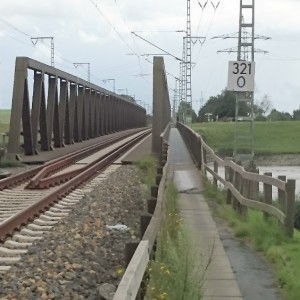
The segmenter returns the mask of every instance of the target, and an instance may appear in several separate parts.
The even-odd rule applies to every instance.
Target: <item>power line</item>
[[[214,12],[207,29],[206,33],[204,37],[204,43],[207,39],[207,37],[209,32],[211,28],[215,18],[216,12],[222,1],[223,0],[221,0],[217,2],[219,3],[214,4],[213,1],[210,1],[211,6],[214,8]],[[203,43],[200,48],[196,58],[194,67],[196,67],[198,61],[201,53],[202,47],[205,44]],[[202,9],[202,14],[203,14],[203,11],[206,6],[206,5],[208,2],[207,0],[205,4],[203,7],[203,8],[200,6]],[[199,0],[198,2],[199,3],[200,5]],[[199,25],[200,27],[200,22]],[[202,15],[200,16],[202,17]]]
[[[90,82],[90,63],[73,63],[74,67],[77,68],[79,66],[87,65],[88,66],[88,70],[87,77],[88,82]]]
[[[127,46],[133,53],[136,53],[136,52],[122,36],[118,30],[116,28],[109,20],[105,15],[103,12],[93,0],[89,0],[96,9],[101,15],[104,19],[112,28],[118,36]],[[135,54],[137,55],[139,54]]]
[[[149,41],[139,35],[132,31],[131,33],[143,40],[149,44],[160,50],[166,54],[171,56],[177,60],[181,61],[183,60],[179,58],[167,51],[161,48]]]
[[[122,36],[118,30],[116,28],[109,20],[105,15],[104,13],[93,0],[89,0],[92,4],[101,15],[107,23],[111,26],[118,36],[123,42],[136,56],[138,60],[139,66],[141,73],[143,72],[140,61],[140,59],[139,55],[130,45]],[[123,21],[126,25],[129,31],[129,33],[131,32],[128,26],[126,21],[123,16],[120,10],[118,5],[115,0],[115,2],[118,8],[120,13],[122,16]],[[133,42],[135,42],[134,39]]]
[[[36,38],[31,37],[31,40],[34,46],[36,45],[38,41],[42,41],[46,39],[50,39],[51,43],[51,66],[54,67],[54,37],[34,37]]]
[[[4,19],[0,17],[0,21],[1,21],[7,25],[11,27],[18,32],[28,37],[32,37],[31,36],[18,28]]]

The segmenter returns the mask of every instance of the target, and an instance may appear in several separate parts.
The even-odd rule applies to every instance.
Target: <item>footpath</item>
[[[263,273],[267,268],[264,263],[256,254],[251,251],[243,249],[236,245],[237,241],[227,235],[224,228],[218,228],[212,216],[212,214],[203,196],[204,187],[203,187],[201,175],[194,165],[188,150],[185,145],[177,129],[172,127],[169,140],[170,149],[168,158],[171,170],[173,173],[174,182],[179,192],[179,204],[180,212],[185,223],[188,227],[195,252],[195,268],[199,269],[204,272],[203,284],[201,287],[204,300],[236,300],[240,299],[253,300],[275,300],[280,299],[276,290],[272,285],[274,285],[274,280],[267,269],[267,273]],[[233,245],[233,251],[227,251]],[[225,239],[226,252],[224,248],[224,241]]]

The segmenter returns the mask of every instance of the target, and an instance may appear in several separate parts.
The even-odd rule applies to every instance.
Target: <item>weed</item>
[[[150,194],[150,188],[155,185],[155,180],[157,169],[158,163],[158,159],[153,156],[149,155],[142,158],[135,163],[136,166],[141,170],[142,174],[141,178],[143,183],[144,184],[145,184],[146,189],[145,193]]]
[[[9,168],[20,167],[24,167],[24,164],[22,162],[15,160],[13,160],[1,159],[0,163],[0,167],[3,168]]]
[[[155,262],[151,261],[148,268],[150,276],[150,280],[147,285],[147,294],[145,299],[191,300],[197,300],[201,298],[201,291],[200,286],[202,277],[200,272],[195,268],[194,263],[195,256],[192,249],[188,231],[183,225],[179,213],[177,205],[177,192],[175,187],[171,183],[166,187],[165,198],[164,217],[162,226],[158,236],[158,242]]]
[[[300,287],[299,283],[300,273],[300,232],[295,229],[293,239],[288,238],[282,225],[275,218],[270,217],[266,220],[264,217],[262,212],[249,209],[245,220],[241,218],[237,212],[232,209],[230,205],[218,204],[218,208],[214,210],[217,211],[219,216],[226,220],[228,224],[232,227],[234,232],[237,237],[246,239],[249,242],[254,246],[256,250],[260,251],[267,257],[274,267],[279,287],[283,289],[286,299],[292,300],[296,300],[300,299]],[[216,190],[213,185],[206,181],[206,186],[210,196],[209,201],[213,201],[215,195],[219,194],[221,191]],[[215,208],[217,203],[215,200],[215,206],[211,206]]]

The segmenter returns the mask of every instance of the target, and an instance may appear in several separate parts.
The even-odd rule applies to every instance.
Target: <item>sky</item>
[[[175,78],[179,76],[179,61],[173,57],[182,58],[183,32],[186,28],[186,0],[46,0],[0,0],[1,5],[0,16],[0,39],[1,43],[0,54],[0,108],[11,108],[15,63],[16,56],[26,56],[50,65],[51,61],[51,39],[39,40],[35,46],[30,38],[43,37],[53,37],[55,67],[76,76],[87,79],[88,68],[86,63],[90,64],[91,82],[104,88],[118,93],[132,96],[149,111],[152,105],[153,55],[164,57],[171,102],[174,98]],[[266,94],[275,109],[291,113],[300,107],[300,20],[299,16],[300,0],[264,0],[255,2],[255,34],[271,37],[269,40],[256,40],[255,47],[269,52],[265,54],[255,53],[256,70],[255,79],[255,102],[260,102]],[[237,46],[237,39],[222,39],[213,37],[238,33],[239,8],[240,0],[191,0],[191,24],[192,36],[206,37],[204,44],[198,42],[192,45],[192,93],[193,109],[197,111],[210,97],[218,95],[227,87],[228,61],[236,60],[236,53],[217,52]],[[75,68],[74,63],[85,63]],[[153,47],[150,42],[163,50]],[[164,55],[166,51],[173,55]]]

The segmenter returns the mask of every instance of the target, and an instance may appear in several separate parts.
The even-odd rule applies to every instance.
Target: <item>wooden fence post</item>
[[[278,201],[280,209],[285,213],[286,213],[286,195],[285,191],[278,189]],[[286,182],[286,176],[281,175],[277,177],[279,178],[278,179]]]
[[[235,171],[233,171],[233,178],[232,182],[235,188],[236,189],[238,190],[239,183],[238,181],[238,177],[239,173]],[[237,201],[236,197],[233,196],[232,199],[232,206],[234,210],[237,210],[238,206],[238,199]]]
[[[259,201],[259,182],[254,181],[250,181],[250,193],[249,198],[253,200]],[[249,172],[253,172],[254,173],[259,174],[259,169],[252,169],[254,170],[249,170]]]
[[[151,220],[152,216],[152,214],[146,213],[148,214],[143,214],[140,218],[140,238],[142,239],[146,230],[147,230],[147,228]]]
[[[214,161],[214,172],[218,174],[218,165],[217,161]],[[213,179],[213,183],[216,188],[217,188],[217,182],[218,182],[216,177],[214,175]]]
[[[295,180],[289,179],[286,184],[286,198],[287,202],[286,211],[286,220],[285,224],[288,236],[291,237],[293,237],[294,225],[294,221],[295,201]]]
[[[249,180],[242,178],[242,194],[245,198],[249,198]],[[248,210],[246,206],[241,205],[240,209],[240,213],[243,219],[245,219],[247,215],[247,210]]]
[[[126,243],[125,246],[124,252],[125,260],[125,266],[127,267],[137,248],[139,244],[139,240],[135,239],[136,240],[131,240],[131,241]]]
[[[206,150],[203,146],[202,148],[202,152],[201,150],[202,154],[202,167],[203,165],[202,171],[205,176],[207,175],[206,172],[207,165],[206,167],[207,162],[206,151]]]
[[[197,166],[201,171],[202,167],[202,153],[201,140],[200,136],[197,136],[197,149],[198,147],[197,152]]]
[[[233,171],[230,166],[226,166],[225,169],[226,174],[225,177],[226,181],[230,182],[231,183],[232,183],[233,177]],[[226,202],[226,204],[231,204],[232,200],[232,193],[230,189],[227,189]]]
[[[263,186],[264,202],[265,203],[271,205],[272,205],[272,185],[271,185],[264,183]],[[271,172],[267,172],[263,174],[266,176],[268,176],[272,177],[272,173]],[[265,220],[267,220],[269,216],[269,214],[265,212],[264,211],[264,216]]]
[[[153,214],[155,210],[157,202],[157,198],[153,197],[151,197],[151,198],[147,200],[147,212],[151,214]]]

